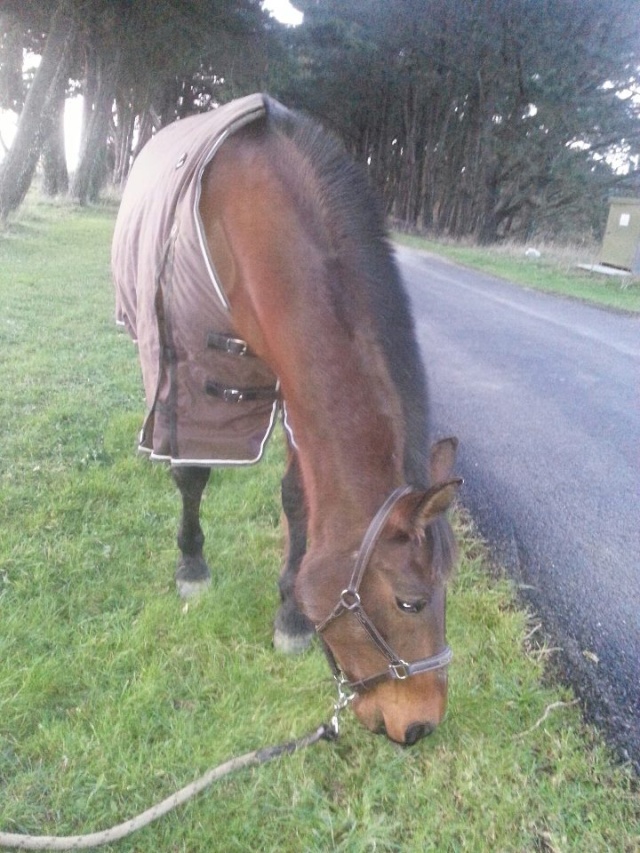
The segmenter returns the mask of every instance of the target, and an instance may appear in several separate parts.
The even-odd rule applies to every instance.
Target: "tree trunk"
[[[482,245],[489,245],[496,242],[498,238],[498,227],[499,221],[497,212],[500,190],[499,172],[497,163],[487,163],[481,202],[481,209],[482,213],[477,236],[478,242]]]
[[[135,126],[135,114],[132,106],[128,99],[120,97],[116,101],[116,121],[114,137],[115,141],[115,158],[112,182],[117,187],[124,186],[129,171]]]
[[[98,54],[89,53],[87,64],[87,81],[85,97],[85,110],[83,134],[79,162],[72,182],[71,196],[83,205],[96,199],[106,177],[107,167],[107,141],[115,96],[119,59],[118,54],[106,60]]]
[[[22,66],[23,60],[21,27],[10,13],[0,13],[0,108],[20,112],[24,104]]]
[[[67,194],[69,186],[69,178],[66,161],[64,116],[65,112],[66,80],[63,79],[60,88],[55,97],[55,113],[51,121],[51,131],[43,147],[42,160],[44,175],[43,187],[45,194],[52,197],[58,195]]]
[[[21,113],[15,139],[0,167],[0,219],[4,220],[20,206],[30,186],[43,146],[51,127],[51,111],[55,101],[55,93],[59,90],[62,80],[66,80],[68,65],[76,28],[70,0],[61,0],[53,15],[44,51]]]

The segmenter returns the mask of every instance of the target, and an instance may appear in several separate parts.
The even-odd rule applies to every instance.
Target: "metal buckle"
[[[352,611],[361,607],[361,599],[359,594],[357,591],[350,589],[346,589],[342,591],[340,598],[340,603],[345,610]]]
[[[339,715],[354,699],[357,694],[350,688],[349,683],[345,677],[341,672],[339,676],[334,676],[334,680],[337,688],[338,698],[334,704],[333,713],[330,723],[333,733],[336,738],[339,736]]]
[[[226,351],[231,354],[241,357],[248,355],[248,345],[243,339],[229,337],[227,340]]]
[[[245,357],[251,355],[247,342],[232,335],[213,331],[209,331],[207,335],[207,339],[206,343],[207,347],[224,353],[239,357]]]
[[[349,682],[342,672],[339,676],[335,677],[338,695],[338,710],[344,709],[352,701],[353,701],[357,694],[351,687]]]
[[[393,679],[401,680],[405,680],[411,675],[410,668],[410,664],[409,664],[403,660],[394,661],[389,664],[389,670]]]

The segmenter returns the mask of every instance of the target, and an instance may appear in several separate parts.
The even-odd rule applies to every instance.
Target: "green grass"
[[[462,264],[525,286],[574,298],[626,312],[640,312],[640,281],[639,277],[621,279],[617,277],[589,273],[577,268],[578,263],[592,264],[598,262],[593,247],[559,247],[551,245],[541,245],[541,258],[529,258],[525,256],[525,245],[507,244],[488,247],[481,247],[446,241],[437,241],[415,236],[395,233],[394,240],[411,248],[432,252]]]
[[[282,441],[275,440],[263,465],[247,470],[214,472],[203,515],[215,577],[211,591],[187,606],[176,598],[173,582],[178,499],[165,470],[135,457],[135,439],[143,412],[143,396],[134,347],[114,328],[108,256],[113,210],[37,206],[0,236],[0,356],[2,368],[0,455],[0,831],[69,834],[99,830],[132,816],[231,756],[306,733],[329,716],[334,695],[327,666],[318,648],[292,661],[273,653],[270,640],[282,543],[277,492],[283,457]],[[460,526],[464,557],[449,596],[449,640],[457,655],[451,668],[449,717],[433,736],[407,751],[363,730],[352,715],[346,715],[341,739],[231,778],[135,836],[107,849],[140,853],[163,851],[469,851],[637,851],[640,846],[640,807],[637,782],[628,769],[615,766],[596,733],[582,723],[577,706],[558,705],[536,726],[552,703],[573,701],[567,691],[542,686],[545,650],[528,647],[529,619],[515,605],[510,585],[487,572],[483,551],[464,524]]]

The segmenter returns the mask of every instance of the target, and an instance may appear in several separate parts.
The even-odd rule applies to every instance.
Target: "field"
[[[330,716],[334,694],[329,670],[318,647],[294,660],[275,654],[270,641],[282,547],[278,490],[284,452],[281,438],[274,440],[264,464],[247,470],[214,472],[203,514],[207,554],[215,575],[211,591],[187,605],[176,598],[173,581],[179,500],[166,471],[135,456],[135,439],[145,409],[135,349],[114,327],[108,253],[115,209],[36,205],[0,234],[0,361],[2,368],[0,455],[0,832],[72,834],[99,830],[133,816],[229,757],[304,734]],[[536,644],[536,624],[516,606],[512,587],[489,566],[482,546],[460,512],[456,522],[464,553],[449,595],[449,641],[454,650],[448,718],[436,733],[412,749],[402,749],[361,729],[352,715],[345,715],[341,738],[230,778],[136,835],[106,849],[141,853],[233,851],[438,851],[630,852],[640,850],[640,800],[637,780],[627,768],[616,766],[596,733],[585,725],[569,691],[546,684],[545,664],[554,652]]]

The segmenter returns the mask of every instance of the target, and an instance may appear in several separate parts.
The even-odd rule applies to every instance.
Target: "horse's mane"
[[[267,129],[281,134],[291,141],[304,160],[307,172],[306,185],[313,183],[315,199],[320,201],[329,234],[330,248],[338,260],[346,258],[350,266],[356,265],[368,288],[367,298],[372,310],[377,335],[386,358],[391,377],[400,394],[406,425],[405,477],[410,484],[421,487],[428,486],[429,435],[428,431],[426,382],[408,298],[403,286],[389,242],[380,203],[369,185],[365,171],[348,156],[340,142],[308,118],[284,108],[265,96],[267,111]],[[334,301],[338,311],[347,304],[343,293],[336,293]],[[282,176],[291,183],[291,171],[283,163]],[[299,201],[303,202],[305,194],[300,192]]]

